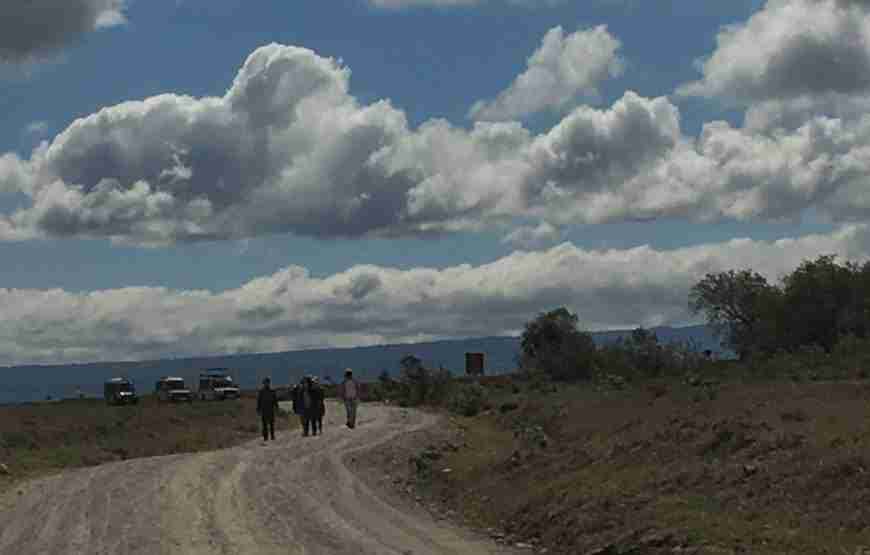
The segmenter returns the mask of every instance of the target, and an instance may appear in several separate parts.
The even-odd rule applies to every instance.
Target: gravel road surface
[[[259,439],[234,448],[212,452],[131,460],[65,473],[19,486],[0,499],[0,555],[55,554],[274,554],[425,555],[446,554],[467,555],[508,553],[504,547],[435,519],[421,510],[393,507],[383,493],[371,490],[348,469],[344,460],[363,450],[374,449],[399,435],[437,424],[437,417],[411,410],[375,405],[362,405],[357,429],[351,431],[342,425],[343,409],[338,404],[330,403],[324,435],[304,439],[299,431],[278,430],[278,440],[265,444]]]

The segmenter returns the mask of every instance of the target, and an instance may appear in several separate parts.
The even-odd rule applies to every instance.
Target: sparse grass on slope
[[[22,480],[70,468],[90,466],[123,459],[225,448],[258,437],[259,423],[253,398],[245,397],[237,401],[178,403],[159,403],[152,397],[144,397],[137,406],[108,406],[101,400],[66,400],[61,402],[0,407],[0,462],[6,466],[8,473],[0,472],[0,493]],[[296,419],[279,418],[275,425],[281,431],[298,426]]]
[[[599,554],[658,553],[850,554],[870,552],[870,383],[792,383],[784,381],[691,386],[676,381],[649,383],[622,390],[596,391],[584,386],[563,386],[554,391],[530,391],[526,384],[489,385],[486,391],[492,410],[477,418],[457,419],[465,429],[463,447],[433,461],[428,493],[441,499],[476,526],[501,528],[518,540],[537,540],[552,553]]]

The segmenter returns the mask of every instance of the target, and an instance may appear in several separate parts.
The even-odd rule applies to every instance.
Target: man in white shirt
[[[354,380],[352,370],[349,368],[345,370],[344,380],[339,387],[339,395],[343,400],[345,405],[347,416],[347,426],[352,429],[355,428],[357,406],[359,398],[359,384]]]

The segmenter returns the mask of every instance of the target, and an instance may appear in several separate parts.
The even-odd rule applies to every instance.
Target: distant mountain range
[[[520,347],[519,337],[486,337],[480,338],[350,348],[306,350],[273,353],[229,355],[133,362],[112,362],[62,365],[31,365],[0,368],[0,403],[24,402],[72,396],[79,387],[87,396],[101,396],[103,380],[115,376],[127,376],[135,380],[140,392],[149,392],[159,377],[168,375],[181,376],[195,389],[195,379],[201,370],[212,368],[229,368],[243,388],[256,388],[263,377],[270,376],[276,385],[295,383],[301,375],[308,374],[339,380],[345,368],[353,368],[356,376],[363,380],[372,380],[385,370],[397,376],[401,357],[411,354],[422,360],[427,367],[444,367],[455,373],[464,373],[465,352],[480,352],[485,354],[486,374],[502,374],[514,371]],[[707,325],[684,327],[650,327],[662,343],[690,342],[699,350],[709,349],[716,353],[723,354],[718,342]],[[596,344],[603,345],[630,335],[631,330],[592,332]]]

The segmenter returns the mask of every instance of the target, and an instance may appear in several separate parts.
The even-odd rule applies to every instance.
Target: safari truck
[[[202,400],[214,400],[237,399],[240,397],[240,389],[234,382],[230,374],[228,369],[222,368],[210,369],[200,374],[199,379],[198,397]]]
[[[177,402],[184,401],[189,402],[193,401],[193,394],[191,390],[187,388],[183,379],[179,377],[171,377],[167,376],[159,379],[155,385],[155,395],[159,401],[164,401]]]
[[[104,398],[108,405],[116,405],[133,404],[138,403],[138,397],[136,393],[134,382],[128,378],[118,377],[107,380],[104,384]]]

